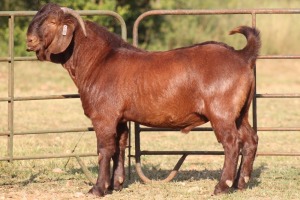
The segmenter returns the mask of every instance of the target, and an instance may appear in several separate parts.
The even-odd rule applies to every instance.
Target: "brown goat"
[[[259,32],[253,28],[242,26],[233,30],[229,34],[242,33],[247,39],[247,45],[241,50],[236,50],[226,44],[215,42],[207,42],[188,47],[162,52],[147,52],[134,47],[95,23],[83,20],[75,11],[67,8],[62,8],[55,4],[46,4],[36,15],[29,26],[27,34],[27,50],[35,52],[39,60],[60,63],[67,70],[78,89],[85,115],[90,118],[96,133],[99,164],[99,169],[97,182],[89,192],[102,197],[110,189],[121,190],[125,179],[124,164],[124,155],[128,134],[127,121],[133,121],[147,126],[177,128],[186,133],[195,127],[210,121],[217,139],[224,146],[225,158],[221,179],[215,188],[214,194],[227,192],[230,187],[234,186],[239,189],[244,189],[251,175],[258,142],[258,136],[248,122],[248,112],[254,93],[254,75],[253,70],[260,46]],[[113,159],[113,173],[110,178],[110,159]],[[237,173],[238,158],[241,152],[242,160]]]

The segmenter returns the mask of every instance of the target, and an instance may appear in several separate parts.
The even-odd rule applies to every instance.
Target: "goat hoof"
[[[228,193],[229,189],[228,185],[224,182],[224,183],[219,182],[215,187],[214,194],[214,195],[218,195]]]
[[[94,186],[90,189],[88,193],[96,196],[103,197],[105,194],[105,192],[95,185],[96,186]]]
[[[123,185],[118,184],[114,184],[110,186],[109,185],[108,191],[110,192],[117,191],[121,191],[123,189]]]
[[[247,184],[249,181],[249,176],[245,176],[247,177],[241,177],[237,180],[235,181],[234,188],[239,190],[243,190],[245,189]]]
[[[120,184],[114,184],[114,188],[112,188],[116,191],[121,191],[123,188],[124,187]]]
[[[238,188],[240,190],[242,190],[246,188],[247,183],[244,181],[239,181]]]
[[[119,175],[121,176],[117,175],[116,174],[115,178],[111,179],[111,184],[109,188],[110,191],[114,190],[117,191],[121,191],[123,189],[123,185],[125,177],[126,176]]]
[[[123,189],[123,181],[124,179],[120,177],[119,178],[119,179],[113,181],[113,185],[112,183],[109,189],[111,190],[120,191]]]

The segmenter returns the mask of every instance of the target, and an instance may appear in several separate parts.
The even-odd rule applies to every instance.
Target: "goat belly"
[[[180,129],[184,132],[188,132],[193,128],[197,126],[201,125],[207,122],[208,121],[205,117],[192,112],[190,113],[184,113],[168,112],[163,108],[158,112],[137,112],[133,114],[126,117],[128,120],[136,122],[143,125],[151,127],[168,128]]]
[[[152,80],[160,80],[158,81],[147,81],[147,86],[145,81],[137,84],[135,92],[130,95],[130,100],[125,102],[130,102],[124,114],[128,120],[137,122],[144,125],[154,127],[170,128],[183,129],[190,126],[200,125],[207,122],[206,118],[199,115],[203,113],[204,103],[201,97],[201,94],[194,92],[197,88],[194,88],[195,84],[181,84],[184,74],[172,74],[171,78],[165,79],[158,77]]]

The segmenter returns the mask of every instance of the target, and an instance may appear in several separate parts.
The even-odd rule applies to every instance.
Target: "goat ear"
[[[53,40],[49,46],[48,47],[48,51],[51,53],[56,54],[61,53],[66,50],[69,45],[70,45],[73,35],[74,30],[75,28],[74,24],[63,24],[58,27]]]

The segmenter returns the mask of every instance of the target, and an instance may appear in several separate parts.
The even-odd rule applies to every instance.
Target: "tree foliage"
[[[54,3],[71,8],[75,10],[111,10],[116,12],[122,16],[126,23],[127,26],[129,41],[132,36],[132,31],[134,20],[143,12],[151,9],[151,5],[150,0],[129,1],[123,0],[94,0],[90,1],[82,0],[71,1],[67,0],[29,0],[25,1],[13,0],[0,0],[0,11],[16,11],[33,10],[37,10],[43,5],[50,2]],[[23,56],[29,54],[25,51],[26,43],[25,45],[26,32],[29,22],[30,24],[31,17],[16,17],[15,20],[14,41],[15,43],[15,56]],[[92,21],[96,22],[103,26],[107,27],[110,31],[114,32],[121,33],[120,26],[113,17],[107,16],[86,16],[85,18]],[[8,17],[0,17],[0,35],[1,39],[0,48],[0,56],[5,56],[8,52]],[[145,36],[143,36],[147,34],[147,28],[144,24],[140,28],[141,30],[145,30],[141,35],[141,41],[145,42]],[[156,20],[156,25],[154,30],[159,30],[159,25]],[[154,20],[153,18],[151,24],[155,24]]]

